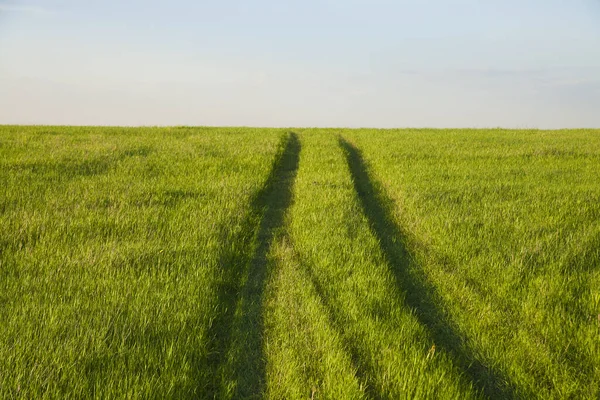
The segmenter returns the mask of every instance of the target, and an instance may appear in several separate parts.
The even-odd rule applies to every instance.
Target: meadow
[[[600,395],[600,130],[430,130],[200,128],[186,127],[156,128],[0,126],[0,398],[122,398],[421,399],[598,399]]]

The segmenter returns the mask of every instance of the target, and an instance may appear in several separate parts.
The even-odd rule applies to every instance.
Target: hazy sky
[[[253,0],[177,0],[163,1],[141,0],[0,0],[0,124],[212,125],[398,127],[600,127],[600,0],[307,0],[297,1]]]

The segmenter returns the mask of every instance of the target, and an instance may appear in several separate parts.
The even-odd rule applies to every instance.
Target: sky
[[[554,128],[600,127],[600,0],[250,0],[155,0],[0,0],[0,124],[113,125],[167,125],[371,127],[461,127]]]

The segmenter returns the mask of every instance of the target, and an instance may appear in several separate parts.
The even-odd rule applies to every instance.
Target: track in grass
[[[436,294],[434,289],[412,265],[414,258],[405,247],[403,235],[391,216],[390,209],[392,202],[373,182],[360,151],[352,144],[340,137],[338,141],[346,156],[348,165],[356,191],[361,202],[363,212],[367,216],[370,226],[380,245],[390,269],[395,277],[397,284],[406,295],[405,299],[407,306],[411,308],[423,326],[427,328],[436,346],[450,354],[455,362],[471,380],[476,388],[490,398],[514,399],[515,395],[512,384],[507,377],[502,375],[500,371],[494,370],[475,357],[468,345],[468,339],[457,332],[457,328],[450,322],[440,307],[443,302]]]
[[[264,392],[265,378],[265,358],[263,352],[263,297],[268,271],[268,263],[267,256],[275,237],[282,226],[284,216],[292,201],[292,191],[299,160],[300,143],[295,133],[290,133],[265,185],[252,201],[251,212],[245,220],[242,235],[234,240],[241,246],[252,246],[253,250],[249,258],[243,256],[248,252],[236,253],[225,258],[221,263],[228,276],[219,289],[218,294],[219,303],[223,311],[212,324],[209,335],[212,340],[208,363],[211,369],[214,380],[208,390],[207,396],[243,398],[257,395]],[[243,236],[250,231],[255,231],[255,237]],[[253,229],[256,223],[259,228]]]
[[[206,363],[210,322],[220,315],[217,294],[220,284],[229,280],[223,273],[224,253],[234,256],[252,250],[239,248],[236,238],[255,235],[255,226],[245,233],[244,216],[251,212],[250,201],[268,180],[285,130],[272,130],[256,136],[249,129],[127,128],[0,127],[0,188],[0,243],[0,372],[0,398],[85,397],[111,398],[198,398],[214,378]]]
[[[302,130],[227,128],[126,128],[0,127],[0,249],[0,398],[227,398],[478,399],[482,398],[597,399],[600,394],[600,294],[600,186],[595,178],[600,167],[600,131],[408,130]]]
[[[339,315],[339,311],[330,301],[324,289],[315,274],[315,267],[308,262],[297,255],[299,261],[299,265],[306,271],[311,283],[314,288],[320,302],[323,306],[329,324],[342,339],[343,347],[348,355],[355,375],[360,383],[366,398],[377,400],[386,398],[385,395],[373,381],[373,376],[377,373],[375,368],[372,364],[369,359],[363,356],[360,346],[356,341],[347,339],[343,337],[344,328]]]

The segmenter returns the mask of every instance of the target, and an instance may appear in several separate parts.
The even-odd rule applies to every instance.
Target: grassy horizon
[[[171,127],[157,128],[15,126],[0,125],[0,238],[0,398],[370,398],[590,398],[600,397],[600,182],[600,130],[418,129],[335,129]]]

